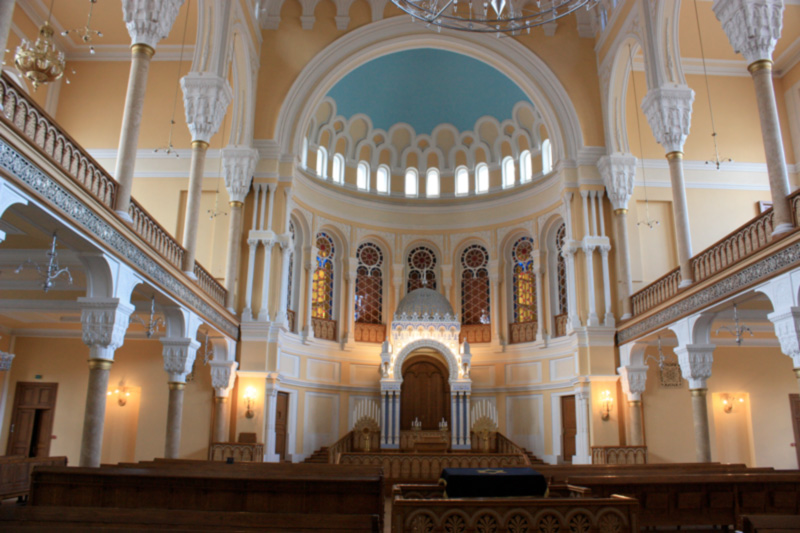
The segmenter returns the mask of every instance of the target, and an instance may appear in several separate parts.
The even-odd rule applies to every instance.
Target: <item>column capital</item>
[[[773,51],[781,34],[784,5],[784,0],[714,0],[712,8],[715,14],[735,51],[742,54],[749,64],[762,60],[771,60]]]
[[[197,72],[191,72],[179,80],[184,96],[184,102],[186,121],[192,135],[192,140],[208,143],[221,124],[228,106],[232,99],[232,90],[227,80],[219,76],[213,74]]]
[[[236,371],[238,367],[238,363],[234,361],[213,361],[212,359],[209,363],[212,382],[212,386],[215,391],[215,396],[219,398],[227,398],[234,385],[236,378]]]
[[[690,130],[692,106],[695,95],[694,91],[687,86],[674,84],[656,87],[649,90],[642,103],[642,108],[647,118],[657,142],[662,145],[666,153],[683,151],[683,146]]]
[[[626,210],[634,189],[636,159],[633,155],[626,153],[614,153],[601,157],[598,161],[597,166],[602,178],[609,199],[615,211],[622,209]]]
[[[793,368],[800,369],[800,307],[791,307],[781,309],[767,315],[770,321],[773,323],[776,335],[779,340],[782,352],[793,359]]]
[[[0,371],[10,371],[12,363],[15,356],[14,354],[0,351]]]
[[[689,382],[689,389],[707,389],[706,381],[711,377],[714,345],[706,344],[688,344],[683,347],[676,347],[674,351],[678,358],[683,378]]]
[[[125,302],[118,298],[92,298],[82,297],[78,299],[81,309],[82,340],[91,350],[90,359],[101,359],[113,361],[115,350],[123,345],[125,334],[129,325],[130,316],[135,309],[133,305]]]
[[[621,383],[623,391],[626,395],[628,401],[641,401],[641,395],[645,392],[646,386],[646,381],[648,366],[634,366],[620,366],[617,370],[621,377]]]
[[[162,353],[164,360],[164,368],[168,375],[168,382],[173,383],[185,383],[186,375],[191,373],[197,350],[201,344],[193,338],[183,337],[165,337],[160,339],[163,347]]]
[[[226,147],[221,151],[222,163],[225,185],[230,197],[231,201],[243,202],[249,191],[258,158],[258,151],[250,147],[230,145]]]
[[[154,49],[159,41],[167,37],[184,0],[121,0],[123,18],[130,36],[132,45],[139,44],[144,44]]]

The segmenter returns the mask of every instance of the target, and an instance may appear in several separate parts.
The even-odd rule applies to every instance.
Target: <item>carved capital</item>
[[[212,387],[214,388],[216,397],[226,398],[229,394],[234,385],[236,377],[236,370],[238,367],[238,363],[234,361],[210,361],[209,363],[212,382]]]
[[[11,368],[12,362],[15,356],[14,354],[0,351],[0,371],[9,371]]]
[[[183,91],[186,121],[192,135],[192,141],[203,141],[208,143],[221,124],[228,106],[232,98],[232,90],[227,80],[223,78],[212,74],[196,72],[191,72],[181,79],[181,87]]]
[[[683,378],[689,382],[689,389],[707,389],[706,380],[711,377],[714,345],[698,344],[690,344],[683,347],[678,347],[673,350],[678,358]]]
[[[683,151],[683,146],[690,130],[692,108],[695,92],[687,86],[681,85],[670,85],[650,89],[642,102],[642,107],[650,125],[657,142],[663,146],[666,153]]]
[[[92,359],[105,359],[113,361],[114,351],[124,343],[125,334],[129,325],[130,315],[135,310],[133,306],[116,298],[78,298],[82,311],[81,317],[82,329],[82,341],[92,349]]]
[[[144,44],[154,49],[159,41],[167,37],[184,0],[122,0],[123,18],[131,39],[131,44]]]
[[[598,161],[597,166],[603,180],[609,200],[615,210],[620,209],[627,209],[629,201],[633,193],[634,188],[636,159],[632,154],[615,153],[613,154],[601,157]]]
[[[186,375],[191,373],[197,350],[201,344],[194,339],[186,337],[168,338],[169,337],[160,339],[163,347],[162,353],[164,360],[164,369],[169,374],[168,382],[173,383],[185,383]]]
[[[642,393],[644,393],[646,388],[647,367],[629,366],[622,366],[617,369],[621,377],[621,382],[623,391],[626,395],[628,401],[640,401]]]
[[[249,191],[258,158],[258,151],[252,148],[243,146],[228,146],[222,150],[222,164],[226,189],[227,189],[231,201],[243,202]]]
[[[789,309],[771,313],[767,316],[774,325],[775,333],[779,340],[782,352],[793,359],[793,368],[800,368],[800,308],[796,307],[792,307]]]
[[[781,34],[784,5],[784,0],[715,0],[712,6],[714,12],[735,51],[742,54],[749,64],[759,60],[771,60],[773,51]]]

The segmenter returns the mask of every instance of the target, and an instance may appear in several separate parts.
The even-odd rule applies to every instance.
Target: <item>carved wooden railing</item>
[[[17,87],[7,76],[3,75],[0,79],[0,103],[3,109],[0,115],[6,123],[31,142],[33,146],[111,213],[115,211],[119,184],[99,164],[42,109]],[[156,252],[179,270],[185,251],[169,233],[139,204],[132,199],[129,213],[134,222],[132,229]],[[202,290],[223,306],[225,301],[225,289],[200,266],[206,280],[200,284]]]
[[[386,328],[385,324],[373,324],[356,322],[355,324],[354,337],[355,341],[375,343],[381,343],[385,341],[386,337]]]
[[[339,464],[383,467],[384,479],[391,483],[402,481],[437,481],[443,468],[509,468],[530,466],[520,454],[478,453],[422,453],[390,452],[385,451],[377,453],[353,452],[340,454]]]
[[[260,443],[250,443],[250,444],[230,442],[212,442],[209,447],[208,459],[211,461],[225,461],[231,458],[236,462],[263,462],[264,454],[264,444]]]
[[[555,316],[555,337],[559,337],[566,336],[567,332],[568,314],[564,313]]]
[[[664,302],[678,293],[678,289],[681,279],[679,268],[675,268],[654,282],[635,293],[630,297],[634,315],[642,313]]]
[[[535,341],[538,325],[539,324],[535,321],[530,322],[509,323],[510,340],[509,343],[512,344],[531,342]]]
[[[331,320],[320,318],[312,318],[312,325],[314,336],[316,339],[335,341],[337,340],[336,328],[337,324],[336,320]]]
[[[225,288],[206,270],[202,267],[199,263],[195,262],[194,269],[194,273],[197,279],[197,283],[201,289],[218,303],[224,307],[227,292]]]
[[[531,465],[529,457],[525,449],[516,444],[498,431],[496,434],[496,449],[498,454],[517,454],[522,457],[524,465],[529,466]]]
[[[294,310],[287,309],[286,313],[287,319],[287,327],[289,332],[295,332],[296,314]]]
[[[647,464],[647,446],[592,446],[592,464]]]
[[[491,342],[491,324],[472,324],[470,325],[463,325],[461,326],[459,342],[467,341],[471,344],[480,343],[487,343]]]
[[[328,464],[338,464],[342,454],[350,452],[353,450],[353,445],[354,435],[353,431],[350,431],[328,448]]]

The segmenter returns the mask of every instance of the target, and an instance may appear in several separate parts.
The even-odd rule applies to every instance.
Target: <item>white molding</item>
[[[800,60],[800,37],[797,37],[785,50],[774,60],[776,75],[781,76],[790,71]]]
[[[138,149],[135,156],[136,160],[143,159],[165,159],[169,160],[182,159],[187,161],[191,160],[192,149],[175,149],[172,154],[167,154],[160,149],[158,153],[151,149]],[[90,156],[97,160],[104,159],[117,159],[118,149],[86,149]],[[221,156],[221,149],[208,149],[206,153],[206,160],[213,159],[219,159]]]

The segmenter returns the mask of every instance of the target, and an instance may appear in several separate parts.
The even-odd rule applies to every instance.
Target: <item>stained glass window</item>
[[[477,324],[490,324],[490,285],[488,271],[489,255],[485,248],[479,245],[471,245],[464,250],[461,255],[462,274],[461,291],[462,324],[466,325]]]
[[[512,248],[511,257],[513,272],[513,307],[515,323],[532,322],[537,321],[537,312],[535,276],[533,269],[533,240],[528,237],[522,237],[515,242]]]
[[[432,250],[424,246],[419,246],[410,251],[407,261],[408,269],[407,293],[419,288],[428,288],[435,291],[437,287],[435,270],[436,264],[436,257]]]
[[[557,268],[556,276],[557,288],[557,314],[562,314],[567,313],[568,309],[567,296],[567,278],[566,263],[563,254],[563,248],[565,243],[566,233],[566,228],[564,223],[557,229],[556,236]]]
[[[382,274],[383,256],[378,246],[372,243],[363,243],[357,250],[358,265],[355,286],[355,321],[361,323],[382,324],[382,297],[383,293]]]
[[[333,241],[330,236],[323,232],[317,233],[316,244],[317,249],[316,266],[313,276],[312,295],[312,317],[331,320],[333,316],[333,302],[334,280],[333,261],[335,253],[335,249]]]

